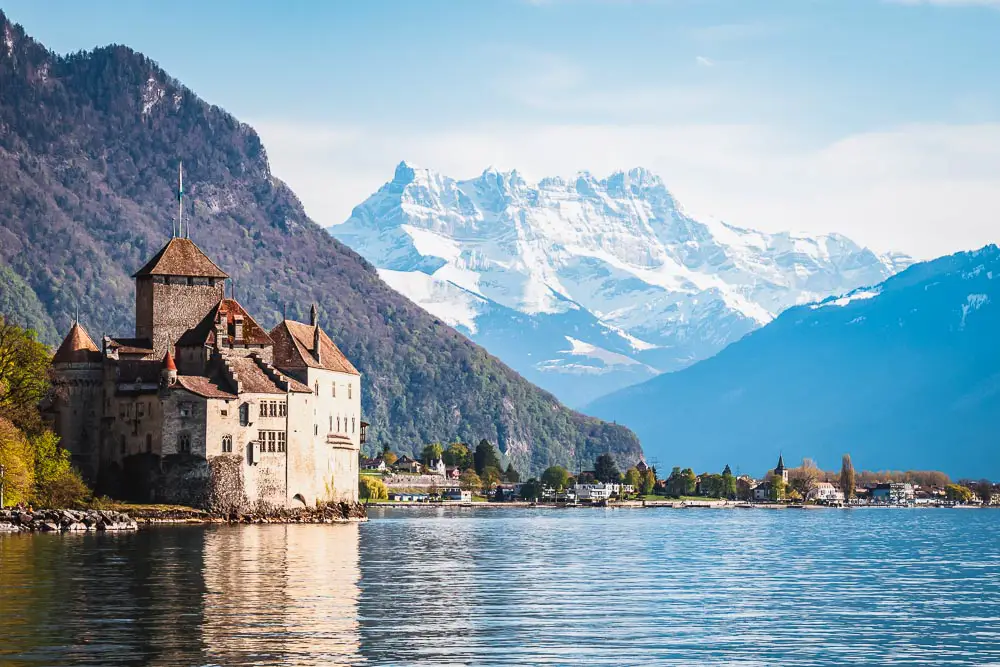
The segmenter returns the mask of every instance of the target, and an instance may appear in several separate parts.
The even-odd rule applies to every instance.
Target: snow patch
[[[13,34],[11,28],[9,24],[5,24],[4,29],[4,42],[8,56],[13,56],[14,49],[14,45]]]
[[[150,76],[145,85],[142,96],[142,116],[147,116],[154,107],[165,96],[165,89],[157,82],[155,78]]]
[[[597,359],[610,366],[618,365],[625,366],[629,366],[640,365],[640,362],[621,354],[615,353],[586,342],[578,340],[567,335],[566,339],[572,347],[564,352],[577,356],[582,356]]]
[[[814,310],[820,308],[834,306],[839,307],[843,307],[852,302],[871,299],[877,297],[880,293],[880,289],[876,289],[864,288],[866,289],[856,290],[845,295],[834,299],[828,299],[818,304],[811,305],[810,308]]]
[[[960,325],[960,328],[964,328],[966,323],[967,318],[970,313],[979,309],[990,302],[988,295],[984,294],[969,294],[967,297],[966,303],[962,304],[962,313]]]
[[[378,273],[381,279],[394,289],[450,326],[455,327],[464,327],[471,335],[477,332],[476,319],[481,312],[483,300],[460,287],[420,272],[410,272],[379,269]]]

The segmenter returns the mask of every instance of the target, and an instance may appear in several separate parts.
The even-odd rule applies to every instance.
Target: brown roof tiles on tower
[[[133,278],[154,275],[216,278],[223,279],[228,277],[191,239],[173,238],[133,276]]]
[[[216,323],[221,319],[225,319],[226,340],[220,341],[224,346],[237,343],[255,345],[269,345],[273,342],[268,334],[235,299],[223,299],[194,327],[183,334],[177,342],[177,346],[186,347],[215,344],[217,337]],[[238,322],[242,322],[242,335],[237,341],[236,328]]]
[[[53,363],[84,363],[94,361],[100,361],[101,357],[100,351],[92,339],[79,322],[74,322],[70,330],[53,357]]]

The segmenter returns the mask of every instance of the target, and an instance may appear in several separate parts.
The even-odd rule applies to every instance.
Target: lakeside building
[[[914,501],[915,495],[913,486],[909,483],[901,483],[893,482],[891,483],[882,483],[878,484],[870,490],[870,497],[872,502],[886,504],[906,504]]]
[[[358,496],[358,453],[368,426],[361,418],[361,375],[319,325],[316,305],[312,306],[309,324],[285,319],[268,332],[236,300],[225,295],[226,274],[190,239],[175,236],[135,273],[135,336],[103,337],[100,349],[77,320],[53,357],[53,392],[45,409],[72,460],[98,492],[136,500],[231,508],[308,505],[327,500],[355,501]]]
[[[361,469],[368,471],[384,472],[388,469],[383,457],[379,456],[374,458],[366,458],[362,460]]]
[[[807,500],[814,500],[821,503],[835,504],[844,502],[845,498],[843,491],[830,482],[818,482],[814,488],[809,493]]]
[[[424,468],[419,462],[408,456],[404,455],[398,459],[393,465],[395,471],[416,474],[420,474]]]
[[[598,502],[607,500],[614,496],[620,497],[624,494],[630,494],[634,492],[633,486],[624,484],[614,483],[604,483],[597,482],[593,483],[576,484],[573,490],[577,498],[582,501]]]

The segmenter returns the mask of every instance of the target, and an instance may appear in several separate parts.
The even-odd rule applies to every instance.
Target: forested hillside
[[[382,283],[371,265],[309,220],[292,190],[271,174],[263,145],[252,128],[197,97],[144,56],[120,45],[62,57],[48,51],[0,14],[0,306],[14,321],[36,327],[49,345],[65,332],[76,309],[95,339],[106,333],[129,334],[133,328],[133,272],[168,240],[176,213],[175,187],[178,161],[183,159],[192,238],[235,279],[237,297],[265,327],[273,325],[287,306],[288,317],[306,319],[311,302],[318,302],[323,326],[364,375],[363,409],[376,446],[388,444],[398,451],[417,451],[428,441],[493,439],[523,472],[537,472],[554,462],[574,466],[608,450],[625,462],[635,461],[640,451],[638,440],[628,429],[573,413],[480,348]]]

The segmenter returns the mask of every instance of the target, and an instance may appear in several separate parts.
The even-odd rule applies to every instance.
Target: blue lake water
[[[574,665],[736,664],[741,665],[973,665],[1000,664],[1000,510],[682,510],[404,509],[375,511],[366,525],[159,528],[128,535],[0,535],[0,665],[329,665],[333,664]]]

